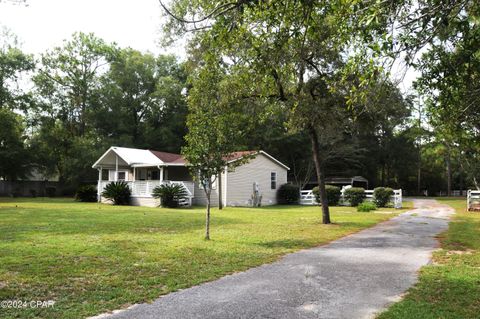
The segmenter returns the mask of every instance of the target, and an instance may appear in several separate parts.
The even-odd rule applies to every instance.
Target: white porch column
[[[133,181],[137,180],[136,179],[136,169],[137,168],[133,167]]]
[[[159,180],[160,178],[160,183],[162,183],[164,178],[164,167],[162,167],[164,166],[160,167],[160,176]]]
[[[116,155],[115,173],[114,180],[117,181],[118,181],[118,155]]]
[[[98,170],[99,174],[97,186],[97,198],[98,202],[101,202],[101,195],[102,179],[103,174],[102,173],[102,168],[101,166]]]

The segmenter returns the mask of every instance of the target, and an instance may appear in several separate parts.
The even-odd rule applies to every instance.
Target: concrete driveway
[[[443,206],[432,200],[413,200],[417,208],[371,228],[335,241],[327,245],[290,254],[276,262],[224,277],[218,280],[166,295],[149,304],[140,304],[110,315],[101,315],[104,318],[247,318],[371,318],[390,304],[398,300],[404,292],[416,282],[418,269],[429,262],[432,252],[438,245],[435,236],[448,228],[448,216],[454,212],[447,206]]]

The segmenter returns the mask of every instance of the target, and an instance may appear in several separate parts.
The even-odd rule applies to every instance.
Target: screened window
[[[271,189],[276,189],[277,185],[277,176],[276,172],[271,172]]]
[[[125,181],[126,179],[126,172],[124,171],[118,171],[118,173],[117,180],[121,181]]]

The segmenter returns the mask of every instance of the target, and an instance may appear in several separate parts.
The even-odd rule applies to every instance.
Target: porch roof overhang
[[[92,168],[100,168],[103,166],[109,166],[116,165],[117,157],[118,155],[118,164],[122,166],[138,167],[142,166],[143,167],[153,166],[155,167],[162,166],[166,164],[148,150],[135,149],[118,147],[110,147],[92,166]]]

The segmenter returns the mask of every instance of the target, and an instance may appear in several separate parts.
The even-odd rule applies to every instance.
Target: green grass
[[[163,294],[215,279],[230,273],[277,260],[280,256],[303,248],[316,246],[376,224],[392,217],[394,209],[383,209],[382,213],[357,213],[353,207],[332,207],[332,225],[322,225],[319,207],[281,206],[262,208],[227,208],[222,211],[213,210],[212,216],[211,241],[204,241],[204,208],[171,209],[101,205],[94,203],[78,203],[68,199],[2,199],[0,201],[0,300],[52,300],[56,302],[54,308],[42,309],[0,309],[0,318],[76,318],[99,314],[111,310],[125,307],[131,304],[149,301]]]
[[[480,318],[480,213],[466,212],[466,199],[436,199],[454,208],[457,214],[453,218],[448,230],[440,236],[441,244],[441,249],[435,252],[433,256],[433,264],[423,267],[420,272],[419,282],[411,289],[402,301],[394,305],[377,318],[381,319],[404,318],[414,318],[418,319],[437,318],[447,319],[454,318],[464,319],[471,318]]]

